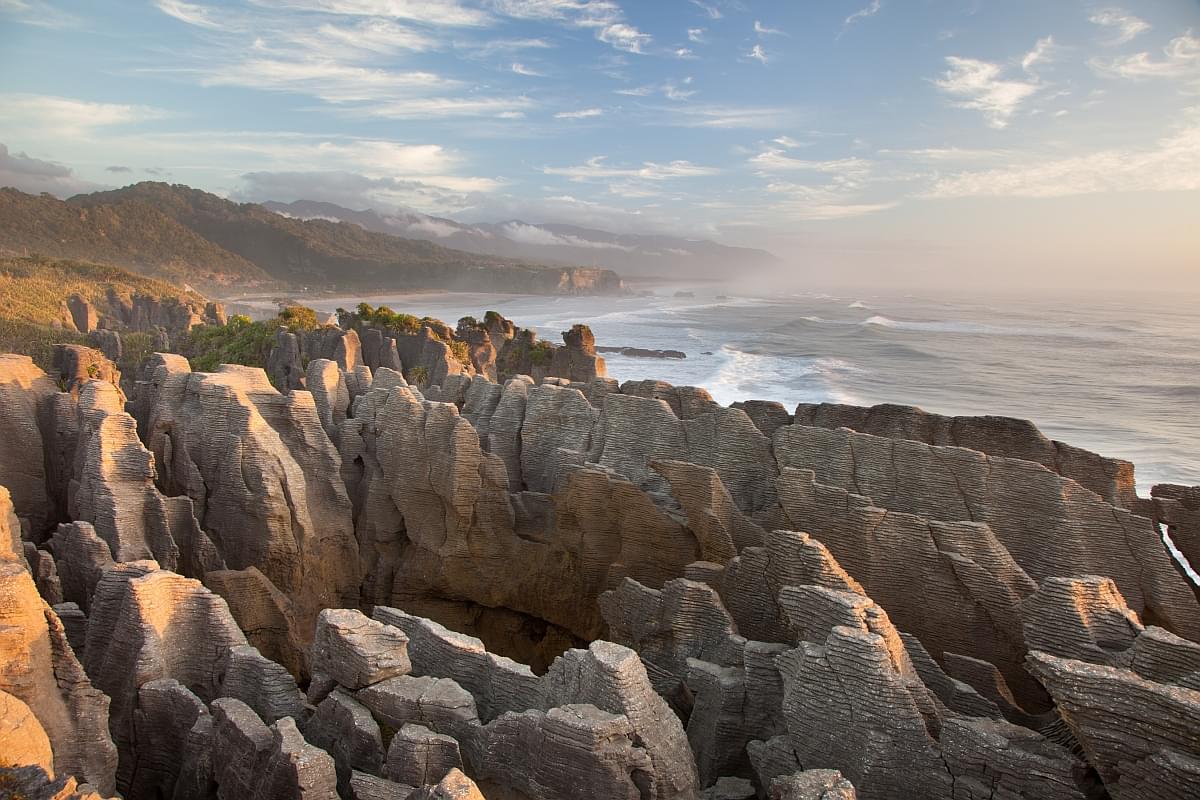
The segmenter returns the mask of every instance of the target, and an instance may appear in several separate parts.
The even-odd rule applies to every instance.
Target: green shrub
[[[423,385],[428,381],[429,377],[427,368],[423,366],[415,366],[406,371],[406,380],[411,384],[419,386]]]
[[[472,363],[468,344],[464,341],[459,340],[455,340],[448,343],[452,354],[462,365],[466,366]]]
[[[549,342],[543,341],[534,341],[530,347],[530,359],[532,364],[536,366],[543,366],[549,363],[553,355],[554,347]]]
[[[122,345],[122,357],[118,365],[121,372],[133,376],[144,359],[151,355],[154,351],[154,334],[143,332],[130,331],[121,333]]]
[[[294,331],[310,331],[319,327],[315,309],[302,306],[287,306],[282,309],[278,316],[282,323]]]
[[[73,331],[58,329],[14,319],[0,318],[0,353],[12,353],[30,356],[41,369],[49,371],[52,365],[54,345],[59,343],[70,344],[90,345],[87,336]]]

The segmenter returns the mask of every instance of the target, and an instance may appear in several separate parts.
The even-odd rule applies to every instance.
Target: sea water
[[[740,295],[728,286],[659,286],[651,297],[558,297],[437,293],[370,297],[367,301],[399,311],[437,317],[452,325],[461,317],[493,309],[553,342],[576,321],[590,324],[598,345],[681,350],[688,356],[682,360],[637,358],[605,353],[609,375],[619,380],[650,378],[704,387],[722,404],[748,399],[777,400],[790,410],[799,402],[901,403],[948,415],[996,414],[1031,419],[1051,438],[1135,463],[1140,494],[1159,481],[1200,485],[1200,315],[1195,298],[1163,296],[967,297],[833,293],[780,293],[767,296]],[[356,305],[360,298],[308,298],[305,302],[323,311]]]

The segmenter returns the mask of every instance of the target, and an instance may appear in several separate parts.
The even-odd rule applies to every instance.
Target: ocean
[[[547,339],[561,343],[560,333],[578,321],[591,325],[598,345],[682,350],[685,360],[648,359],[605,354],[609,375],[619,380],[650,378],[704,387],[722,404],[748,399],[777,400],[790,409],[800,402],[901,403],[948,415],[997,414],[1031,419],[1051,438],[1136,463],[1139,493],[1145,496],[1154,482],[1200,484],[1200,305],[1195,297],[1095,295],[1054,298],[921,296],[914,294],[782,293],[771,296],[743,296],[727,285],[659,286],[652,297],[556,297],[433,293],[370,297],[369,302],[412,314],[438,317],[452,325],[461,317],[493,309]],[[356,305],[361,298],[311,297],[304,301],[324,312]]]

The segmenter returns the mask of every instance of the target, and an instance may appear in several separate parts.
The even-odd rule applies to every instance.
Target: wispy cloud
[[[716,5],[698,0],[690,0],[691,3],[699,8],[709,19],[716,20],[721,19],[724,15]]]
[[[1120,45],[1130,41],[1151,28],[1149,23],[1129,13],[1117,8],[1109,8],[1098,11],[1090,16],[1089,20],[1093,23],[1113,30],[1114,36],[1105,43],[1111,45]]]
[[[796,115],[793,110],[776,106],[735,106],[691,103],[677,106],[655,109],[657,113],[653,119],[649,120],[650,124],[687,127],[727,129],[776,129],[791,124],[790,119]]]
[[[1001,78],[1005,68],[998,64],[975,59],[950,56],[946,58],[949,69],[933,83],[942,91],[956,98],[955,106],[981,112],[991,127],[1000,129],[1006,127],[1022,103],[1036,93],[1040,87],[1037,82]]]
[[[1200,40],[1189,32],[1171,40],[1163,50],[1163,58],[1156,58],[1148,52],[1143,52],[1106,62],[1095,58],[1090,62],[1094,70],[1103,76],[1137,80],[1159,78],[1177,78],[1200,77]]]
[[[603,27],[597,35],[597,38],[619,50],[639,54],[643,52],[643,48],[652,42],[652,36],[642,32],[630,25],[623,23],[615,23]]]
[[[960,173],[937,180],[925,196],[951,198],[976,196],[1051,197],[1112,192],[1145,191],[1200,191],[1200,108],[1191,109],[1187,122],[1151,147],[1107,149],[1080,156],[1036,159],[1025,157],[1017,164],[994,169]]]
[[[874,16],[879,13],[882,8],[882,4],[881,0],[872,0],[869,5],[851,14],[844,20],[842,29],[838,35],[838,39],[852,26],[861,21]]]
[[[572,27],[594,30],[597,39],[625,52],[642,53],[653,40],[652,36],[639,30],[628,22],[621,7],[612,0],[492,0],[492,5],[498,13],[517,19],[552,22]]]
[[[688,40],[693,43],[706,43],[706,32],[704,28],[689,28],[687,32]]]
[[[696,54],[690,48],[678,48],[673,51],[673,55],[677,58],[685,60],[691,60],[697,58]]]
[[[16,22],[37,27],[57,29],[75,27],[81,24],[79,17],[67,12],[44,0],[0,0],[0,17],[7,17]]]
[[[747,55],[747,57],[758,61],[764,65],[768,63],[768,57],[761,44],[755,44],[751,50]]]
[[[775,35],[786,35],[785,32],[780,29],[768,27],[762,24],[760,20],[754,20],[754,32],[760,36]]]
[[[0,106],[5,108],[7,116],[14,120],[21,120],[22,127],[43,131],[53,131],[61,134],[82,135],[94,129],[164,119],[171,116],[169,112],[149,106],[95,102],[57,96],[15,93],[0,94]]]
[[[643,180],[660,181],[679,178],[698,177],[716,175],[721,171],[717,168],[697,165],[685,160],[673,161],[665,164],[648,161],[637,167],[616,167],[608,165],[606,156],[596,156],[587,160],[584,164],[567,167],[547,167],[542,170],[545,174],[565,177],[575,182],[580,182],[618,178],[635,178]]]
[[[457,0],[252,0],[256,5],[269,8],[319,12],[337,15],[374,17],[409,20],[436,27],[475,27],[491,25],[495,20],[485,11],[465,5]]]
[[[590,108],[586,109],[560,112],[554,114],[554,118],[559,119],[566,119],[570,120],[592,118],[602,116],[604,113],[603,109],[597,108]]]
[[[1036,42],[1035,47],[1024,56],[1021,62],[1022,69],[1032,74],[1035,66],[1041,63],[1045,63],[1051,61],[1054,57],[1054,53],[1057,47],[1051,35],[1040,39]]]
[[[498,39],[481,42],[457,42],[454,47],[468,50],[475,55],[482,58],[490,57],[500,53],[505,53],[528,49],[548,49],[555,48],[554,44],[542,38],[519,38],[515,39]]]
[[[209,8],[182,0],[155,0],[155,6],[164,13],[187,24],[204,28],[217,29],[223,26],[215,20]]]
[[[544,73],[537,71],[518,62],[511,65],[511,71],[516,74],[531,77],[544,77]]]
[[[748,163],[763,174],[784,171],[796,171],[832,174],[841,176],[847,180],[858,180],[866,177],[872,166],[870,161],[856,157],[828,160],[811,160],[797,159],[785,154],[782,149],[770,148],[750,158]]]

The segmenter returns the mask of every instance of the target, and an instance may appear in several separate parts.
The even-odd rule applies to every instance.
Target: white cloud
[[[672,52],[678,58],[688,60],[698,58],[690,48],[678,48]]]
[[[572,234],[560,235],[539,226],[513,221],[503,225],[501,229],[503,235],[510,240],[521,243],[544,246],[560,246],[577,247],[593,249],[616,249],[624,251],[634,250],[632,246],[623,245],[619,243],[586,239]]]
[[[551,49],[556,46],[543,38],[524,38],[520,39],[501,39],[486,41],[481,43],[467,42],[458,43],[454,46],[468,50],[478,57],[486,58],[502,52],[506,53],[526,49]]]
[[[599,108],[589,108],[580,110],[559,112],[553,115],[557,119],[581,119],[599,117],[605,112]]]
[[[182,0],[155,0],[156,7],[164,13],[187,24],[204,28],[217,29],[222,26],[213,18],[209,8]]]
[[[806,146],[807,143],[799,141],[785,135],[782,135],[771,141],[786,149],[794,149]]]
[[[356,107],[347,110],[347,114],[390,119],[439,119],[483,116],[510,119],[520,119],[524,111],[533,107],[534,103],[529,97],[519,96],[515,97],[435,97],[413,98]]]
[[[605,156],[596,156],[589,159],[582,165],[567,167],[547,167],[542,170],[546,174],[566,177],[575,182],[616,178],[635,178],[643,180],[659,181],[677,178],[711,176],[721,172],[716,168],[697,165],[685,160],[678,160],[663,164],[652,162],[646,162],[640,167],[625,168],[608,166]]]
[[[1080,156],[1037,160],[1025,158],[1018,164],[989,170],[965,172],[939,179],[926,194],[930,197],[951,198],[975,196],[1048,197],[1128,191],[1200,191],[1200,108],[1191,109],[1187,122],[1149,148],[1108,149]]]
[[[409,96],[415,92],[424,93],[430,90],[445,90],[459,86],[459,82],[428,72],[405,72],[361,66],[330,60],[311,60],[289,59],[265,56],[213,66],[202,76],[201,83],[206,86],[223,85],[312,95],[330,103],[372,102]]]
[[[689,28],[687,32],[688,40],[693,43],[705,43],[705,28]]]
[[[1033,67],[1040,63],[1046,63],[1053,59],[1056,46],[1052,36],[1046,36],[1036,42],[1035,47],[1024,56],[1021,63],[1022,69],[1032,74],[1033,72]]]
[[[6,16],[19,23],[38,27],[56,29],[80,26],[80,19],[72,14],[66,12],[43,0],[0,0],[0,16]]]
[[[650,44],[653,36],[641,32],[636,28],[625,23],[615,23],[604,27],[597,36],[600,40],[609,44],[615,48],[624,51],[639,54],[643,52],[643,47]]]
[[[758,20],[754,20],[754,29],[755,33],[761,36],[770,35],[785,35],[784,31],[778,29],[765,26]]]
[[[767,129],[783,127],[790,124],[789,119],[795,115],[794,110],[781,107],[746,107],[715,105],[686,104],[656,110],[668,112],[650,120],[652,124],[688,127],[731,129]]]
[[[714,20],[721,19],[724,15],[716,5],[698,0],[690,0],[692,4],[698,7],[706,14],[708,18]]]
[[[1130,41],[1151,28],[1149,23],[1120,9],[1113,8],[1099,10],[1088,18],[1093,23],[1105,27],[1113,29],[1115,36],[1105,44],[1114,45],[1120,45]]]
[[[848,28],[861,21],[874,16],[879,13],[882,7],[882,0],[872,0],[869,5],[851,14],[844,20],[842,29],[838,36],[844,34]]]
[[[764,65],[768,62],[768,58],[763,48],[760,44],[755,44],[749,53],[747,54],[749,58],[757,60]]]
[[[6,116],[15,121],[19,119],[23,128],[73,135],[81,135],[97,128],[128,124],[166,118],[170,116],[168,112],[148,106],[94,102],[55,96],[13,93],[0,95],[0,107],[5,108]]]
[[[749,163],[761,172],[800,171],[834,174],[841,176],[848,180],[864,178],[871,168],[871,162],[857,157],[828,160],[809,160],[797,159],[786,155],[782,149],[770,148],[748,159]]]
[[[1142,52],[1106,63],[1094,58],[1091,63],[1094,69],[1103,75],[1134,80],[1157,78],[1175,78],[1200,77],[1200,40],[1189,32],[1170,41],[1163,51],[1164,55],[1163,59],[1155,59],[1149,52]]]
[[[979,111],[984,115],[989,125],[994,128],[1005,128],[1023,102],[1037,92],[1040,87],[1038,83],[1018,80],[1006,80],[1002,78],[1003,68],[997,64],[975,59],[950,56],[945,59],[949,67],[942,77],[934,82],[940,90],[959,99],[955,103],[958,107]]]
[[[465,6],[457,0],[251,0],[257,5],[266,7],[325,13],[335,15],[376,17],[411,20],[432,26],[463,27],[487,26],[494,22],[493,18],[482,10]]]
[[[427,233],[440,238],[446,238],[460,232],[462,228],[451,223],[441,221],[428,217],[423,217],[416,222],[408,224],[406,232],[414,231]]]
[[[492,0],[492,6],[500,13],[513,18],[557,23],[577,28],[593,29],[597,39],[619,50],[639,54],[652,42],[652,36],[639,30],[627,21],[620,6],[611,0]]]
[[[513,63],[511,67],[512,72],[519,75],[531,77],[544,77],[544,73],[535,70],[520,63]]]
[[[371,18],[349,25],[323,24],[311,29],[303,28],[281,31],[279,35],[293,46],[284,49],[285,53],[303,52],[307,60],[320,59],[338,59],[371,61],[377,55],[391,55],[407,51],[421,52],[436,49],[439,45],[438,40],[389,20]]]

